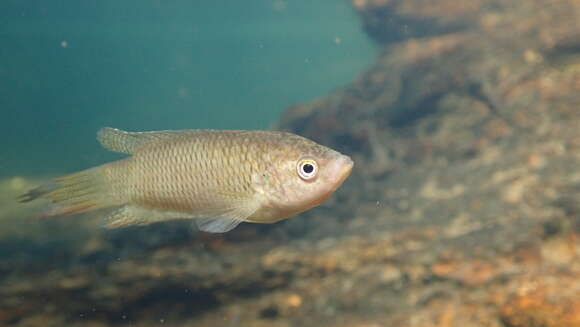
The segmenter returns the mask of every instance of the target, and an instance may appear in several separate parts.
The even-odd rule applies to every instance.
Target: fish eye
[[[298,175],[299,175],[301,179],[308,181],[308,180],[312,180],[316,176],[318,168],[317,162],[311,159],[303,159],[298,162],[297,169]]]

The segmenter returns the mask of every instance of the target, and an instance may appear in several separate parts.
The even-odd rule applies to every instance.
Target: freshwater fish
[[[177,219],[193,219],[203,232],[228,232],[242,222],[271,223],[287,218],[322,204],[339,188],[351,173],[353,162],[349,157],[298,135],[276,131],[194,130],[139,132],[128,132],[112,128],[102,128],[96,137],[103,147],[109,150],[131,155],[126,158],[55,179],[20,196],[19,201],[26,202],[40,198],[50,200],[49,209],[43,216],[57,216],[81,213],[103,208],[116,208],[108,218],[105,226],[111,228],[140,225]]]

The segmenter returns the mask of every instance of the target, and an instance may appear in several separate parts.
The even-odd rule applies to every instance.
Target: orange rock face
[[[510,326],[517,327],[532,327],[536,326],[555,327],[576,327],[580,326],[580,287],[578,287],[578,275],[574,276],[560,276],[558,273],[547,277],[550,278],[558,278],[557,282],[548,283],[541,280],[542,276],[537,276],[539,280],[521,284],[521,294],[517,294],[505,304],[501,308],[501,316],[503,321]]]

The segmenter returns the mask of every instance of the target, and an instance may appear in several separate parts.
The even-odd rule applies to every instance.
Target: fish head
[[[307,210],[323,203],[341,186],[351,173],[353,166],[353,160],[348,156],[304,138],[298,137],[295,141],[280,145],[271,165],[271,177],[267,187],[269,191],[263,192],[267,199],[268,207],[275,211],[274,216],[279,220]]]

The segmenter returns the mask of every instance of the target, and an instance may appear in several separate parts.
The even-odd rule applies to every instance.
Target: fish
[[[259,223],[275,223],[325,203],[350,175],[354,164],[350,157],[299,135],[281,131],[213,130],[176,130],[141,132],[132,132],[106,127],[98,131],[97,139],[105,149],[129,155],[121,159],[65,176],[55,178],[21,195],[18,199],[22,203],[40,199],[48,200],[48,208],[42,216],[47,217],[77,214],[105,208],[112,208],[103,227],[114,228],[143,225],[179,219],[193,219],[201,231],[215,233],[228,232],[242,222]]]

